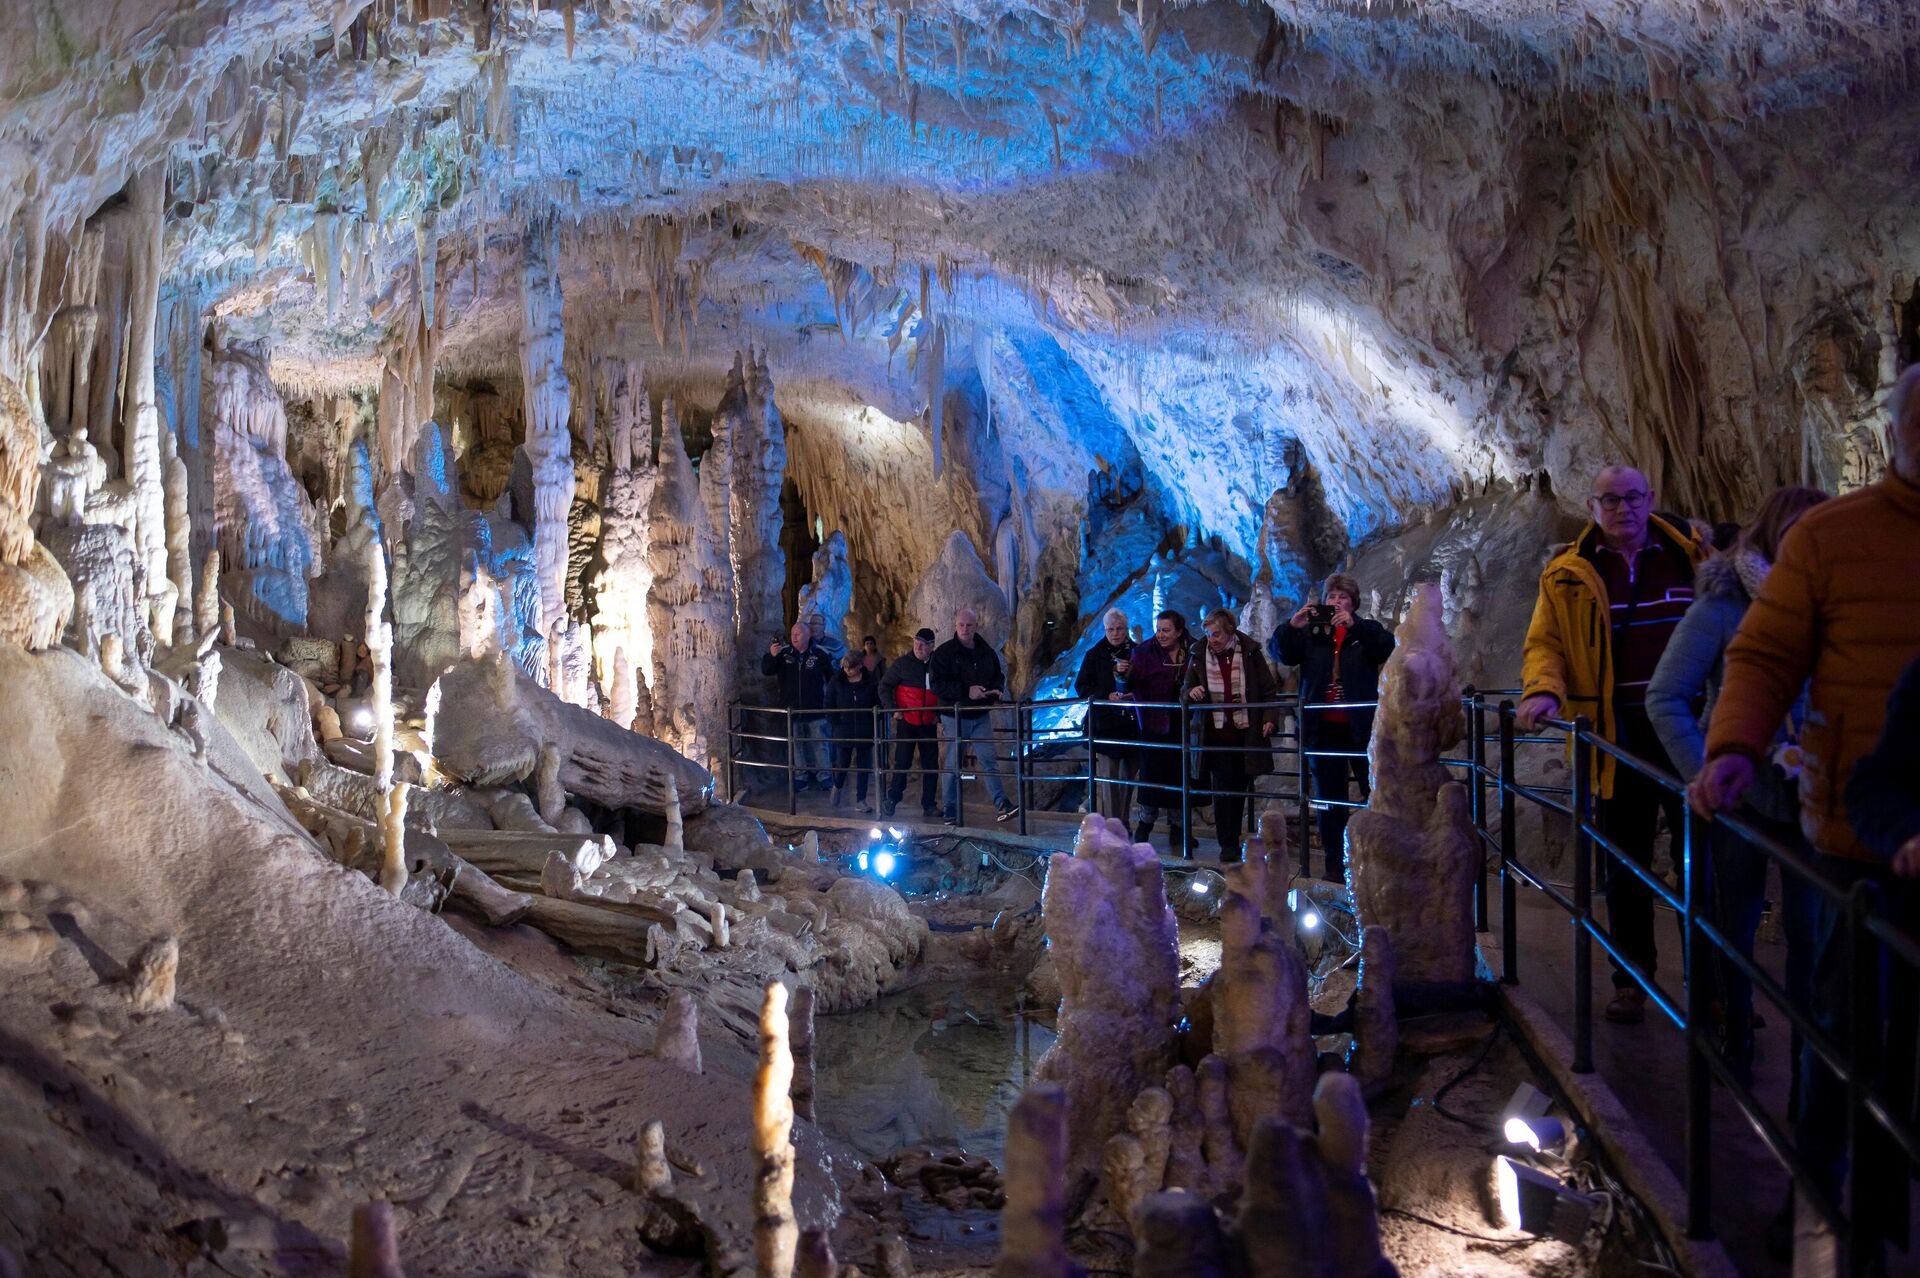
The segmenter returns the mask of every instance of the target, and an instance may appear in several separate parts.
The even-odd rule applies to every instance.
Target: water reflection
[[[816,1113],[819,1126],[874,1161],[906,1146],[927,1144],[956,1146],[1000,1164],[1004,1148],[1006,1116],[1030,1078],[1034,1066],[1054,1040],[1054,1031],[1018,1008],[1014,984],[978,981],[933,983],[882,999],[867,1010],[819,1018],[816,1031]]]

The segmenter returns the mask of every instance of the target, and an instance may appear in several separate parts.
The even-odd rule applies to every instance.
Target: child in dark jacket
[[[834,784],[833,807],[844,807],[850,774],[856,777],[856,811],[870,815],[872,808],[868,801],[868,789],[873,760],[874,707],[878,704],[878,682],[866,669],[860,653],[848,653],[841,661],[839,671],[828,686],[826,698],[833,749]]]

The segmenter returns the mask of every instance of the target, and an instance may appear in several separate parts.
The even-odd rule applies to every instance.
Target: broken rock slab
[[[553,744],[559,757],[558,783],[565,792],[614,809],[632,808],[664,817],[676,792],[684,816],[706,810],[713,781],[711,774],[658,740],[632,732],[584,708],[566,703],[528,678],[499,653],[457,661],[438,681],[442,709],[436,722],[435,757],[444,772],[472,784],[491,785],[523,780],[535,773],[542,745]]]

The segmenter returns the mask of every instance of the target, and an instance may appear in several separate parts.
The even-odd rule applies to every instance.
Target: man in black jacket
[[[792,745],[795,790],[805,790],[810,786],[823,790],[831,788],[827,739],[828,726],[824,714],[826,684],[833,672],[832,659],[812,644],[809,626],[803,622],[793,625],[787,644],[775,640],[761,660],[762,674],[778,678],[781,703],[790,713],[786,716]]]
[[[1314,797],[1323,803],[1318,820],[1327,880],[1340,881],[1345,879],[1344,832],[1352,810],[1348,805],[1348,776],[1356,778],[1363,800],[1370,792],[1366,757],[1378,688],[1380,669],[1395,647],[1394,637],[1378,620],[1356,616],[1360,589],[1354,578],[1338,573],[1327,580],[1321,605],[1306,604],[1274,632],[1268,651],[1280,665],[1301,667],[1300,697],[1303,705],[1341,703],[1337,708],[1302,712],[1299,740],[1302,750],[1333,752],[1310,758]]]
[[[977,635],[978,616],[968,608],[955,613],[955,636],[934,651],[931,663],[934,691],[947,708],[942,716],[949,733],[944,792],[946,824],[958,824],[958,786],[963,745],[970,743],[999,820],[1006,821],[1020,810],[1005,793],[1000,764],[993,742],[992,708],[1007,699],[1004,675],[999,658],[990,644]]]
[[[1095,765],[1093,791],[1089,796],[1089,809],[1103,815],[1127,819],[1131,809],[1136,752],[1130,743],[1135,733],[1135,714],[1126,706],[1110,707],[1103,703],[1123,702],[1127,699],[1132,643],[1128,618],[1119,608],[1112,608],[1104,615],[1104,637],[1093,645],[1082,662],[1075,681],[1075,694],[1092,702],[1086,723]]]

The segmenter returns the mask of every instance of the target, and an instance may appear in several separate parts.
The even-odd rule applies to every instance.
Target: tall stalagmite
[[[558,268],[557,224],[550,222],[529,230],[523,241],[521,280],[522,323],[521,354],[526,436],[523,448],[531,469],[535,509],[533,534],[539,591],[538,633],[551,638],[565,617],[565,588],[568,563],[569,516],[575,488],[569,428],[571,394],[564,366],[563,306]]]
[[[1051,857],[1043,897],[1044,916],[1060,980],[1059,1037],[1035,1069],[1035,1078],[1065,1087],[1069,1159],[1076,1173],[1098,1166],[1107,1139],[1125,1129],[1129,1107],[1143,1087],[1160,1084],[1173,1064],[1175,1005],[1179,982],[1178,932],[1156,854],[1148,844],[1131,844],[1120,823],[1091,814],[1083,821],[1073,854]]]
[[[725,733],[728,658],[732,639],[729,568],[721,554],[680,432],[670,411],[664,406],[659,475],[649,511],[648,536],[652,583],[647,597],[653,637],[654,733],[703,767],[716,771]]]
[[[1472,899],[1477,847],[1465,787],[1451,778],[1440,757],[1466,735],[1460,683],[1437,586],[1418,585],[1409,613],[1397,632],[1397,646],[1382,672],[1380,703],[1369,748],[1374,786],[1368,808],[1355,814],[1348,828],[1354,903],[1363,927],[1385,926],[1392,938],[1396,986],[1409,993],[1438,992],[1470,982],[1476,972]]]
[[[773,398],[773,389],[763,353],[756,358],[751,349],[743,356],[738,353],[717,413],[730,417],[729,437],[733,454],[731,485],[731,549],[735,587],[736,647],[742,681],[755,679],[765,638],[783,630],[782,595],[786,572],[785,557],[780,545],[781,526],[780,493],[786,466],[785,427]]]
[[[767,986],[760,1017],[760,1062],[755,1081],[752,1148],[757,1163],[754,1182],[756,1278],[792,1278],[799,1232],[793,1212],[794,1151],[791,1142],[794,1110],[790,1094],[794,1066],[788,1043],[787,988],[776,982]]]
[[[374,730],[375,762],[374,778],[378,797],[378,817],[383,839],[383,853],[379,881],[381,887],[397,897],[406,886],[405,821],[409,785],[394,776],[394,711],[392,689],[393,627],[384,618],[387,601],[387,570],[383,546],[376,539],[367,551],[368,586],[365,631],[372,676],[370,693]]]

